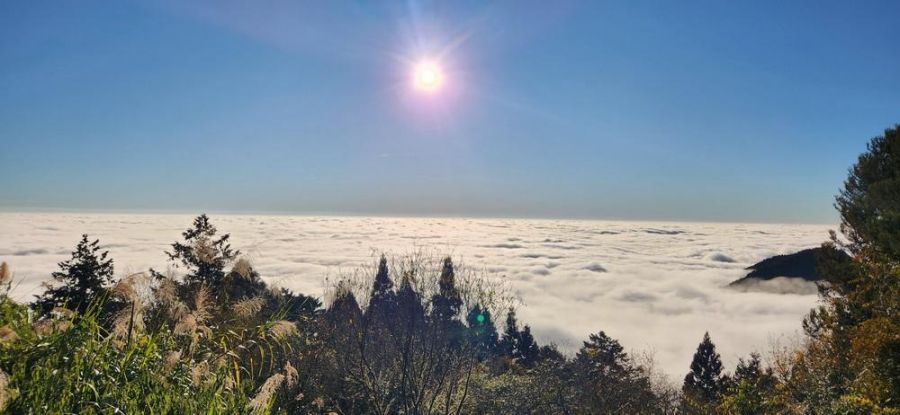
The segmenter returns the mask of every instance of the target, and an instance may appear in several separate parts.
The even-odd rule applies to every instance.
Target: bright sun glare
[[[440,89],[443,83],[444,75],[442,70],[439,65],[431,61],[422,61],[415,65],[413,69],[413,84],[416,89],[426,92],[434,92]]]

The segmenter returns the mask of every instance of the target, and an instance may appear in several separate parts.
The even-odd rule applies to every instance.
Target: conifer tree
[[[326,312],[326,316],[329,322],[334,325],[347,326],[358,324],[362,316],[362,311],[353,293],[342,284],[337,289],[334,300]]]
[[[382,255],[379,262],[367,311],[367,315],[375,322],[383,322],[396,317],[397,299],[396,294],[393,290],[394,284],[390,277],[386,257]]]
[[[483,360],[495,355],[497,350],[498,334],[496,328],[492,320],[490,310],[482,309],[479,304],[474,306],[467,316],[467,321],[470,339],[478,355],[479,359]]]
[[[217,237],[217,229],[211,224],[207,215],[203,214],[194,219],[193,227],[183,232],[184,242],[176,242],[172,244],[172,252],[166,252],[169,259],[186,268],[188,272],[184,280],[190,285],[205,284],[217,291],[225,276],[225,267],[239,255],[240,251],[232,249],[229,243],[229,233]]]
[[[806,376],[792,376],[790,383],[808,392],[795,398],[809,406],[843,405],[850,401],[894,408],[900,400],[900,336],[900,271],[900,124],[886,130],[883,136],[873,138],[850,171],[835,204],[841,216],[841,231],[848,243],[832,234],[832,241],[824,245],[829,251],[848,250],[853,256],[851,264],[842,264],[832,255],[821,260],[819,266],[828,282],[819,286],[823,304],[809,313],[803,324],[811,342],[804,348],[805,359],[798,362],[794,372]]]
[[[883,255],[894,261],[900,261],[900,124],[886,130],[883,136],[875,137],[868,143],[867,152],[860,155],[856,164],[851,169],[843,187],[836,199],[836,205],[841,217],[841,231],[850,242],[848,247],[855,255],[867,249],[878,255]]]
[[[511,307],[507,314],[504,332],[498,345],[498,350],[503,355],[512,358],[517,354],[518,346],[518,340],[520,336],[515,312]]]
[[[526,325],[519,334],[519,338],[517,342],[517,351],[518,353],[517,358],[525,367],[530,367],[537,363],[540,357],[540,348],[535,341],[531,331],[530,326]]]
[[[439,324],[445,324],[453,320],[459,313],[462,301],[455,285],[455,272],[451,257],[447,257],[443,260],[442,269],[439,281],[439,293],[432,297],[432,319]]]
[[[584,342],[572,363],[579,404],[582,408],[588,408],[593,413],[647,413],[655,398],[648,380],[641,370],[632,363],[631,359],[617,340],[611,338],[602,331],[590,335],[588,341]]]
[[[422,303],[422,299],[418,292],[414,289],[408,278],[404,278],[397,293],[397,309],[398,319],[400,323],[398,326],[403,327],[407,334],[421,329],[425,322],[425,310]]]
[[[714,403],[722,391],[723,382],[722,371],[723,367],[720,356],[715,349],[715,345],[706,332],[693,357],[689,372],[685,377],[682,389],[684,396],[692,402],[702,405]]]
[[[85,233],[72,254],[71,259],[58,263],[60,271],[54,272],[52,277],[58,285],[47,290],[36,299],[35,306],[44,314],[49,313],[54,307],[62,307],[75,311],[83,312],[93,301],[106,293],[106,289],[113,283],[113,259],[107,259],[108,251],[100,252],[99,240],[90,241]]]

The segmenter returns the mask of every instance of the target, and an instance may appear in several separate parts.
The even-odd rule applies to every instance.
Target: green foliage
[[[35,306],[42,314],[47,314],[57,307],[80,311],[86,310],[89,305],[98,298],[105,295],[106,289],[113,281],[113,259],[107,259],[108,252],[100,252],[99,240],[90,241],[85,233],[72,254],[71,259],[58,263],[60,270],[51,275],[57,285],[50,288],[36,299]]]
[[[867,151],[859,156],[857,163],[851,168],[842,190],[836,199],[836,206],[841,216],[841,230],[851,243],[848,247],[856,255],[867,249],[871,249],[873,254],[882,255],[891,260],[900,260],[900,124],[891,128],[886,129],[883,136],[873,138],[869,143]]]
[[[229,242],[230,234],[225,234],[216,238],[217,230],[210,222],[207,215],[203,214],[194,220],[193,227],[183,232],[184,242],[176,242],[172,244],[172,251],[166,253],[170,259],[186,269],[185,281],[191,284],[205,284],[217,290],[225,276],[225,267],[241,253],[231,248]]]
[[[519,329],[515,311],[511,308],[507,314],[505,330],[503,335],[498,345],[498,349],[502,355],[510,359],[517,364],[527,367],[531,367],[539,361],[541,355],[539,346],[535,341],[530,328],[527,324],[523,329]]]
[[[200,382],[195,382],[187,362],[171,360],[174,342],[163,334],[141,334],[124,346],[117,343],[99,323],[100,302],[92,303],[83,314],[38,322],[29,322],[29,314],[25,308],[6,299],[1,307],[0,326],[14,328],[17,340],[0,343],[0,368],[8,373],[15,396],[7,409],[14,413],[228,413],[238,412],[247,404],[250,384],[229,385],[226,373],[210,373]]]
[[[577,408],[590,408],[590,412],[639,414],[638,413],[654,413],[656,397],[651,389],[650,381],[640,367],[635,366],[619,342],[602,332],[590,335],[577,354],[572,364],[575,384]]]
[[[717,351],[707,331],[698,347],[690,366],[690,371],[685,377],[682,389],[686,408],[690,411],[697,411],[704,412],[706,408],[715,404],[725,385],[722,373],[723,368],[720,356]]]

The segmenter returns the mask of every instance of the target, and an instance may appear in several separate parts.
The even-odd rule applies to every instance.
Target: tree
[[[540,355],[540,348],[536,342],[531,332],[530,326],[526,325],[519,334],[519,338],[517,342],[517,350],[518,354],[516,357],[521,364],[527,367],[531,367],[538,362]]]
[[[530,327],[526,325],[522,330],[519,329],[515,311],[511,308],[507,314],[506,325],[504,333],[498,345],[498,348],[501,354],[511,359],[515,362],[526,367],[531,367],[540,360],[540,348],[534,340]]]
[[[194,220],[192,228],[185,230],[182,234],[185,242],[176,242],[172,244],[172,252],[166,251],[168,258],[186,268],[188,272],[184,280],[190,285],[205,284],[210,286],[214,292],[217,292],[225,276],[225,267],[239,255],[240,251],[232,249],[229,243],[230,234],[225,234],[216,238],[217,230],[210,222],[207,214],[202,214]]]
[[[781,413],[774,397],[777,381],[771,368],[763,368],[759,354],[752,352],[748,360],[740,359],[736,367],[732,384],[724,393],[721,408],[723,412],[730,414],[750,415],[762,413]]]
[[[485,360],[495,355],[497,351],[498,334],[489,310],[483,309],[477,303],[470,311],[467,316],[467,322],[470,341],[472,344],[480,360]]]
[[[810,408],[833,407],[835,411],[854,412],[846,408],[897,408],[900,397],[900,312],[900,237],[900,125],[886,130],[883,136],[873,138],[850,172],[835,202],[841,218],[840,229],[848,243],[844,243],[833,232],[831,242],[825,244],[831,251],[848,250],[853,256],[851,264],[842,264],[829,258],[819,264],[828,282],[819,288],[823,304],[809,313],[803,325],[809,340],[788,364],[790,369],[786,387],[779,389],[787,391],[785,399],[799,406]],[[869,409],[857,409],[863,413]]]
[[[894,261],[900,260],[900,124],[886,130],[883,136],[873,138],[868,145],[867,152],[860,155],[857,162],[850,170],[842,190],[836,198],[836,205],[841,217],[841,230],[851,243],[847,247],[856,255],[867,248]]]
[[[71,259],[58,263],[60,271],[54,272],[51,277],[60,285],[49,288],[36,300],[35,307],[45,315],[57,307],[61,307],[76,311],[83,312],[95,300],[106,294],[106,290],[113,282],[113,259],[107,259],[108,255],[107,251],[100,252],[99,240],[90,241],[85,233],[72,254]]]
[[[574,373],[573,386],[576,390],[578,406],[583,413],[645,413],[653,406],[655,399],[649,381],[639,368],[635,366],[619,342],[600,331],[599,333],[590,335],[577,354],[572,364]]]
[[[507,313],[504,332],[498,345],[499,352],[503,355],[511,358],[515,356],[517,352],[520,334],[515,312],[511,307]]]
[[[371,321],[378,324],[386,323],[390,320],[396,317],[397,303],[397,297],[393,289],[394,284],[390,277],[386,258],[383,254],[380,259],[373,285],[368,308],[366,314]]]
[[[706,332],[693,357],[689,372],[685,377],[682,389],[685,398],[688,402],[688,406],[714,404],[722,390],[723,382],[722,371],[723,367],[720,356],[715,349],[715,345]]]
[[[439,324],[450,322],[459,314],[462,303],[459,293],[455,286],[455,273],[451,257],[447,257],[443,260],[441,273],[439,281],[439,292],[432,299],[432,319]]]

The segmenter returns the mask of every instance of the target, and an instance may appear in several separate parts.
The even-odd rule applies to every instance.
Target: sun
[[[412,75],[413,79],[413,86],[420,91],[429,92],[435,92],[439,90],[443,84],[444,80],[444,75],[443,71],[439,65],[432,61],[425,60],[418,63],[414,66]]]

